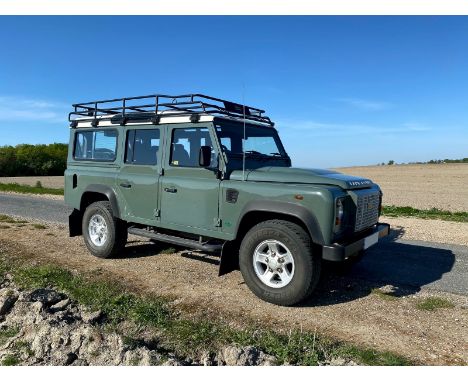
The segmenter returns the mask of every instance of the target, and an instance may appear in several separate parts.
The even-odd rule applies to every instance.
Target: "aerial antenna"
[[[246,123],[245,116],[246,118],[245,111],[245,84],[243,83],[242,99],[243,109],[243,143],[242,147],[243,153],[243,160],[242,158],[243,164],[243,173],[242,171],[243,176],[242,177],[243,181],[245,181],[245,153],[246,133]]]

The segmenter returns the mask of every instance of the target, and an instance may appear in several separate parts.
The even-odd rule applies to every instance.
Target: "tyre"
[[[98,201],[88,206],[84,213],[82,221],[82,230],[85,244],[92,255],[101,258],[110,258],[123,250],[127,241],[127,229],[124,222],[114,217],[110,203],[106,201]]]
[[[309,235],[303,228],[296,224],[281,220],[270,220],[258,224],[248,231],[241,243],[239,255],[239,264],[241,272],[246,283],[256,296],[266,301],[274,304],[288,306],[297,304],[307,298],[315,288],[320,277],[321,267],[321,260],[320,255],[312,250],[312,243]]]

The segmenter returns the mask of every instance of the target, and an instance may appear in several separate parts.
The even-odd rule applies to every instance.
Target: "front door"
[[[166,155],[164,161],[164,173],[160,181],[161,205],[161,222],[164,227],[179,230],[184,230],[199,234],[210,231],[218,230],[218,198],[220,181],[217,177],[217,156],[213,138],[208,127],[188,125],[175,127],[168,124],[168,133],[166,141]],[[201,146],[212,146],[212,161],[208,169],[199,166],[199,152]]]
[[[124,202],[122,212],[125,220],[145,224],[153,224],[159,220],[159,216],[158,195],[159,191],[158,184],[159,180],[161,156],[160,143],[162,142],[160,128],[135,127],[127,130],[125,143],[126,147],[122,166],[119,174],[116,178],[118,191]]]

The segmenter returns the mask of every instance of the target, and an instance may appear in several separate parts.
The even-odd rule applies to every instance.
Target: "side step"
[[[157,233],[146,230],[140,228],[130,227],[128,229],[128,233],[131,234],[148,238],[158,241],[164,242],[179,246],[200,250],[212,253],[217,252],[221,252],[223,244],[213,244],[203,243],[198,241],[165,234]]]

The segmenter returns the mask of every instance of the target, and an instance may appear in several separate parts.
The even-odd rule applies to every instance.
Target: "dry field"
[[[468,211],[468,164],[439,164],[435,165],[409,165],[375,166],[340,168],[336,170],[351,175],[370,178],[380,186],[384,193],[384,205],[409,206],[420,209],[437,208],[450,211]]]
[[[335,170],[348,174],[370,178],[380,185],[384,193],[384,205],[409,206],[421,209],[437,208],[452,211],[468,211],[468,164],[438,164],[436,165],[408,165],[374,166],[339,168]],[[0,177],[0,183],[7,183],[14,182],[34,186],[39,179],[44,187],[57,188],[63,188],[64,184],[63,177]]]
[[[32,176],[30,177],[0,177],[0,183],[17,183],[23,185],[35,186],[37,181],[40,181],[43,187],[50,188],[64,188],[64,176]]]

